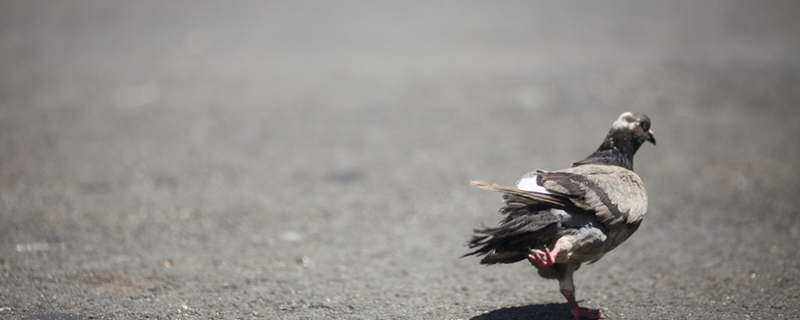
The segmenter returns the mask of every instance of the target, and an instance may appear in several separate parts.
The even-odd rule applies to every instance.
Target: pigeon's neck
[[[585,159],[573,164],[575,166],[586,164],[603,164],[620,166],[633,171],[633,158],[641,143],[637,143],[633,137],[625,132],[611,130],[599,148]]]

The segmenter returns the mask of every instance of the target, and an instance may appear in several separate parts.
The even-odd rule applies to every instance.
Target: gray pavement
[[[602,260],[582,268],[576,278],[580,303],[601,308],[613,319],[797,319],[800,308],[800,234],[798,165],[800,126],[800,10],[794,2],[585,2],[580,4],[514,3],[237,2],[231,5],[215,2],[3,1],[0,12],[0,319],[78,319],[203,318],[286,319],[565,319],[570,315],[554,282],[542,279],[526,264],[486,267],[459,257],[474,225],[495,223],[500,196],[470,187],[471,178],[510,184],[528,169],[560,169],[594,151],[616,115],[629,109],[651,116],[659,146],[643,146],[634,164],[650,193],[650,211],[638,233]]]

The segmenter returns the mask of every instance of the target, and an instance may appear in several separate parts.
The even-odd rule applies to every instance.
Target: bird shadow
[[[550,303],[546,304],[536,304],[524,306],[507,307],[491,311],[471,318],[470,320],[514,320],[518,319],[535,320],[556,320],[571,319],[572,315],[570,312],[569,305],[565,303]]]

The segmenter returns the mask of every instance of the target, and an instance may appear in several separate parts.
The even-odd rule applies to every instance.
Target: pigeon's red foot
[[[589,319],[604,319],[606,318],[600,309],[593,309],[583,308],[579,307],[575,299],[573,292],[561,289],[561,291],[564,296],[567,300],[570,306],[570,310],[575,320],[578,320],[582,318]]]
[[[536,263],[543,267],[551,266],[555,264],[555,260],[560,250],[560,246],[561,238],[556,243],[552,251],[545,246],[545,251],[540,250],[536,249],[531,249],[531,254],[527,257],[531,263]]]
[[[555,264],[555,257],[558,253],[558,250],[551,251],[545,247],[545,251],[540,250],[536,249],[531,249],[531,253],[527,258],[533,263],[538,263],[542,267],[546,267]]]
[[[571,309],[571,312],[575,320],[578,320],[582,318],[587,319],[605,319],[605,317],[600,309],[577,308],[575,309]]]

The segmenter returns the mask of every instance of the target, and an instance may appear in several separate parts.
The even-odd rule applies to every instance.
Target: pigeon
[[[636,231],[646,214],[648,202],[642,179],[633,170],[633,156],[644,142],[656,143],[649,117],[641,113],[625,112],[617,118],[599,148],[583,160],[573,163],[570,168],[553,171],[537,170],[523,175],[517,182],[515,188],[474,180],[472,184],[483,189],[503,192],[504,205],[498,210],[503,219],[494,227],[481,227],[474,230],[474,236],[466,243],[472,251],[462,256],[482,256],[481,264],[513,263],[527,259],[537,270],[539,275],[545,278],[558,280],[561,292],[566,299],[574,318],[605,319],[601,309],[580,308],[576,302],[573,274],[584,263],[592,263],[597,261],[628,238]]]

